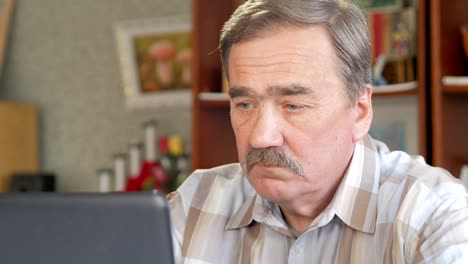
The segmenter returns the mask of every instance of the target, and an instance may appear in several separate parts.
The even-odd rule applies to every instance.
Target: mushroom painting
[[[182,75],[181,75],[183,83],[187,85],[190,85],[191,81],[191,69],[192,53],[191,49],[184,49],[186,50],[181,50],[177,55],[177,60],[180,64],[182,68]]]
[[[138,69],[138,74],[141,92],[150,93],[161,91],[174,90],[189,89],[191,82],[191,71],[190,67],[191,61],[191,36],[189,32],[157,34],[152,35],[135,37],[134,44]]]
[[[156,76],[161,84],[165,86],[169,85],[174,79],[174,71],[175,71],[173,63],[175,58],[177,54],[177,49],[175,45],[171,42],[167,40],[163,40],[154,43],[149,47],[148,52],[149,56],[154,60],[155,66],[155,72]]]

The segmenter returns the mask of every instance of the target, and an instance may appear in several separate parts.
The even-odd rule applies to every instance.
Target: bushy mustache
[[[300,163],[293,157],[282,149],[277,147],[259,148],[254,148],[250,147],[247,153],[246,160],[246,165],[248,173],[256,165],[280,167],[286,168],[294,172],[299,175],[304,176],[305,174],[303,169]]]

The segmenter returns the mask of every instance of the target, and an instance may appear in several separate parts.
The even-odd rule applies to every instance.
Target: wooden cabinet
[[[39,166],[38,161],[39,161],[37,129],[38,128],[37,117],[37,110],[36,106],[30,104],[22,103],[0,102],[0,192],[10,191],[10,178],[12,173],[23,172],[37,172]]]
[[[468,83],[455,84],[462,78],[446,78],[450,76],[468,76],[468,59],[464,54],[461,38],[460,29],[461,24],[468,22],[468,0],[430,0],[430,12],[429,16],[430,30],[430,58],[432,123],[432,161],[434,165],[446,168],[454,175],[459,175],[462,164],[468,164]]]
[[[222,69],[219,51],[217,51],[221,27],[230,16],[233,11],[238,5],[240,1],[230,0],[223,0],[221,4],[219,0],[194,0],[192,4],[193,12],[193,47],[194,51],[193,74],[193,101],[192,152],[192,169],[207,168],[218,165],[237,161],[236,148],[234,134],[231,128],[229,113],[229,102],[227,97],[223,97],[221,93],[222,79]],[[213,98],[203,98],[203,93],[215,96],[221,95],[219,99]]]
[[[221,92],[222,82],[222,69],[218,46],[220,31],[224,23],[239,4],[244,1],[236,0],[217,0],[193,0],[192,4],[193,12],[193,44],[194,52],[193,71],[194,77],[193,98],[192,155],[192,169],[205,168],[237,161],[237,155],[234,134],[231,127],[229,112],[229,97]],[[425,156],[427,155],[427,150],[426,93],[426,48],[425,16],[418,16],[418,41],[417,74],[418,88],[407,91],[389,92],[374,92],[375,96],[390,97],[415,96],[418,104],[418,120],[413,120],[418,123],[419,152]],[[418,12],[422,14],[426,12],[425,0],[419,0]]]

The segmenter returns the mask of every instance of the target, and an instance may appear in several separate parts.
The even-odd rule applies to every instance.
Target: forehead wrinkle
[[[304,49],[302,50],[299,48],[292,51],[281,51],[270,53],[267,51],[258,54],[246,56],[243,56],[243,54],[239,54],[236,58],[234,66],[248,66],[265,67],[272,66],[280,64],[288,63],[299,64],[303,64],[316,55],[320,55],[320,52],[312,51]],[[296,56],[297,60],[294,59]]]
[[[308,72],[316,76],[314,78],[324,79],[331,73],[328,64],[323,64],[323,62],[319,62],[318,57],[326,56],[321,52],[313,51],[308,54],[303,54],[295,52],[289,53],[280,53],[285,56],[277,57],[278,54],[268,55],[261,55],[245,57],[238,57],[234,60],[231,60],[232,65],[230,68],[237,68],[238,72],[242,74],[255,74],[259,72],[271,73],[272,72],[289,74],[297,72],[298,68],[306,67],[310,70]],[[296,57],[297,59],[292,58],[291,55]]]
[[[279,66],[286,65],[290,65],[290,66],[294,65],[298,65],[302,67],[305,63],[305,62],[292,61],[288,61],[284,60],[279,61],[263,62],[265,61],[259,62],[253,61],[253,59],[246,59],[245,62],[240,61],[236,63],[232,66],[240,68],[239,69],[239,71],[247,71],[247,69],[252,68],[279,68]]]
[[[327,45],[322,45],[311,47],[307,45],[296,44],[294,45],[283,45],[281,50],[278,50],[273,47],[269,46],[265,46],[265,43],[250,45],[247,42],[248,48],[252,49],[258,46],[258,48],[263,51],[252,56],[241,56],[244,54],[238,54],[240,59],[262,59],[266,58],[266,59],[278,57],[279,58],[286,57],[290,58],[290,56],[303,58],[302,57],[327,56],[327,57],[334,53],[333,49]],[[232,46],[237,48],[237,43]],[[332,52],[326,52],[330,50]],[[238,43],[243,43],[242,41]]]
[[[285,74],[285,75],[289,74],[293,74],[297,73],[297,71],[292,69],[284,69],[280,70],[274,69],[267,69],[269,70],[264,70],[260,73],[265,74],[265,73],[270,74],[276,74],[278,77],[278,74]],[[239,69],[238,74],[241,74],[245,76],[255,76],[259,74],[259,72],[257,71],[240,70]],[[277,78],[281,79],[280,77]]]

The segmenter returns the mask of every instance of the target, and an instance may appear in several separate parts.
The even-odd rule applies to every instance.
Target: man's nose
[[[266,107],[262,107],[258,114],[257,118],[254,122],[252,132],[250,136],[250,145],[255,148],[280,147],[283,143],[283,137],[281,129],[281,114],[276,112],[274,108]]]

